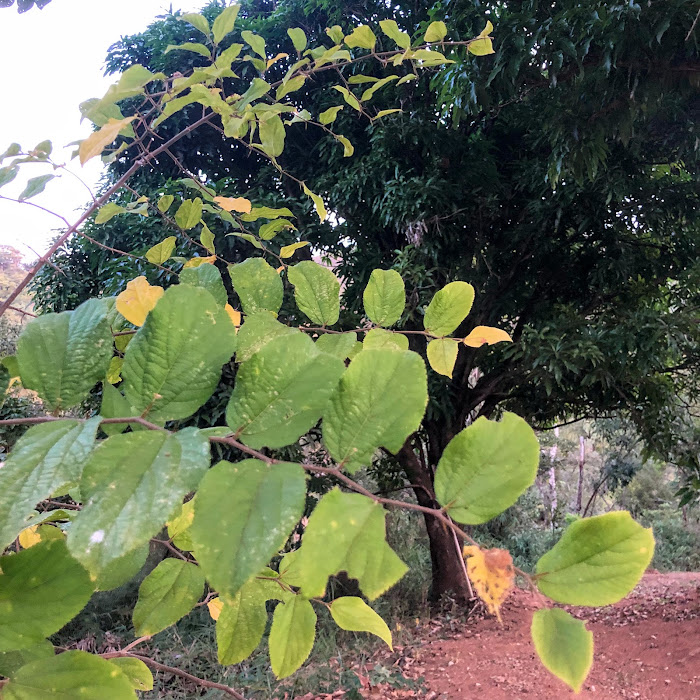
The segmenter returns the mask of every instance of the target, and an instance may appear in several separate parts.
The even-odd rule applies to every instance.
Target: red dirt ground
[[[593,668],[580,694],[576,695],[547,672],[538,661],[529,634],[531,616],[538,603],[533,594],[521,591],[512,594],[502,610],[503,626],[490,616],[478,621],[453,638],[428,642],[414,649],[406,669],[407,675],[423,675],[430,690],[424,700],[530,700],[557,700],[571,698],[606,700],[629,698],[644,700],[700,700],[700,573],[648,573],[632,594],[621,603],[601,609],[569,608],[573,615],[589,621],[588,628],[594,633],[595,657]]]

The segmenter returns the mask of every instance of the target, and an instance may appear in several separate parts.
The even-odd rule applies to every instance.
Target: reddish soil
[[[568,698],[607,700],[626,698],[645,700],[700,700],[700,573],[648,573],[633,593],[621,603],[601,609],[569,608],[573,615],[589,621],[588,627],[594,634],[595,658],[592,670],[580,694],[576,695],[543,668],[537,658],[529,634],[531,615],[539,604],[533,594],[520,591],[513,592],[502,610],[503,626],[490,616],[477,620],[455,635],[422,643],[404,651],[397,663],[408,677],[425,677],[429,690],[423,700],[530,700],[564,700]]]

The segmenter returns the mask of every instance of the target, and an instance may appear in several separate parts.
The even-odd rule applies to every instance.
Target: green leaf
[[[363,102],[371,100],[375,93],[383,87],[392,82],[399,79],[399,75],[390,75],[375,82],[368,88],[363,92],[361,99]]]
[[[488,521],[509,507],[534,483],[539,459],[539,443],[531,427],[520,417],[512,413],[506,412],[499,423],[482,417],[456,435],[446,447],[436,469],[435,478],[435,491],[438,502],[448,510],[450,516],[457,522],[467,524],[479,524]]]
[[[271,88],[270,84],[260,78],[254,78],[250,86],[243,94],[238,102],[236,102],[237,112],[242,113],[247,105],[266,94]]]
[[[36,391],[52,411],[70,408],[85,399],[96,383],[105,377],[112,355],[112,336],[110,326],[106,317],[107,307],[103,299],[90,299],[73,311],[45,314],[29,322],[24,328],[18,341],[17,355],[22,383],[25,388]]]
[[[265,603],[269,596],[265,584],[257,578],[253,578],[240,589],[232,598],[225,600],[219,616],[216,622],[216,634],[219,663],[226,665],[237,664],[249,657],[258,646],[261,640],[267,624],[268,616]]]
[[[141,570],[145,564],[149,553],[149,544],[147,543],[112,561],[103,569],[97,573],[95,584],[98,591],[108,591],[113,590],[125,584],[133,579]]]
[[[406,303],[404,282],[400,274],[394,270],[388,270],[374,269],[371,274],[369,281],[363,293],[363,300],[365,312],[368,318],[374,323],[381,326],[392,326],[400,319]]]
[[[400,30],[395,20],[381,20],[379,23],[383,33],[393,40],[401,49],[409,49],[411,44],[410,38],[409,34]]]
[[[296,577],[295,584],[301,587],[303,595],[308,598],[324,596],[328,577],[345,570],[349,577],[357,579],[365,596],[373,601],[397,582],[408,569],[387,543],[385,537],[385,511],[381,505],[362,495],[341,492],[337,487],[322,497],[311,515],[294,563]]]
[[[0,187],[5,185],[14,180],[20,169],[16,166],[7,166],[0,169]]]
[[[277,272],[263,258],[248,258],[244,262],[228,267],[234,289],[238,295],[245,314],[253,314],[260,311],[270,311],[277,315],[281,307],[284,293],[282,280]]]
[[[157,206],[160,212],[163,213],[167,212],[174,200],[175,199],[173,195],[162,195],[159,200]]]
[[[208,36],[210,32],[209,24],[207,20],[203,15],[194,13],[187,13],[177,17],[178,20],[186,22],[190,24],[200,31]]]
[[[103,382],[102,395],[102,401],[100,411],[101,415],[105,418],[119,418],[132,416],[133,412],[129,403],[117,388],[107,382]],[[132,430],[138,429],[138,424],[118,423],[112,424],[103,424],[100,429],[108,436],[118,434],[123,432],[131,425]]]
[[[424,42],[441,42],[447,34],[447,27],[443,21],[434,21],[429,26],[424,37]]]
[[[121,657],[117,657],[109,660],[112,664],[117,666],[130,682],[133,688],[140,691],[146,691],[153,690],[154,683],[153,676],[151,672],[144,662],[137,658]]]
[[[161,562],[144,580],[139,589],[138,600],[133,612],[133,621],[136,632],[139,636],[151,636],[174,624],[191,611],[204,592],[205,580],[201,568],[194,564],[181,559],[169,558]]]
[[[16,554],[0,557],[0,652],[32,647],[59,630],[75,616],[86,605],[94,590],[88,574],[82,566],[69,555],[63,539],[39,543]]]
[[[168,529],[168,534],[175,546],[184,551],[192,551],[194,546],[191,540],[191,535],[190,531],[192,522],[194,517],[194,499],[184,503],[178,513],[168,521],[167,525]],[[225,436],[231,432],[227,427],[221,428],[214,428],[206,429],[202,431],[208,438],[219,433],[221,434],[216,436]]]
[[[7,369],[10,379],[20,376],[19,364],[17,360],[16,355],[8,355],[0,360],[0,364]]]
[[[405,351],[409,350],[409,342],[407,337],[400,333],[396,333],[379,328],[373,328],[365,336],[363,343],[363,349],[387,348]]]
[[[307,43],[307,38],[305,33],[302,29],[298,28],[291,28],[286,31],[293,43],[294,47],[298,53],[302,53],[306,49]]]
[[[280,258],[289,258],[299,249],[309,245],[309,241],[301,241],[281,247],[280,252]]]
[[[323,352],[336,356],[343,360],[347,359],[352,351],[357,341],[357,334],[354,332],[345,333],[323,334],[316,340],[316,347]]]
[[[344,157],[351,157],[354,153],[354,147],[350,141],[344,136],[336,133],[335,138],[336,140],[343,145],[344,151]]]
[[[179,45],[168,45],[163,53],[166,54],[174,50],[183,50],[193,52],[203,56],[206,58],[211,58],[211,52],[208,47],[200,43],[187,42]]]
[[[374,50],[376,42],[376,37],[368,25],[360,25],[359,27],[355,28],[351,34],[345,37],[345,42],[348,47],[353,48],[357,47],[370,50]]]
[[[261,218],[274,219],[281,217],[288,217],[293,218],[293,213],[286,207],[281,208],[261,207],[253,207],[249,213],[241,215],[241,219],[246,222],[251,222],[256,221]]]
[[[469,52],[477,56],[489,55],[495,53],[491,38],[487,37],[479,38],[474,40],[469,44],[468,49]]]
[[[256,449],[264,447],[277,448],[292,444],[317,423],[345,368],[344,363],[338,358],[319,351],[313,341],[306,335],[301,333],[293,336],[285,336],[272,340],[240,366],[226,414],[226,421],[243,443]]]
[[[156,535],[179,507],[188,492],[194,490],[209,466],[209,442],[196,428],[187,428],[175,433],[145,431],[112,436],[100,444],[94,451],[85,467],[80,486],[84,507],[70,527],[68,545],[72,554],[95,576],[111,562],[124,556]],[[115,488],[115,474],[118,474],[118,488]]]
[[[96,417],[85,422],[67,419],[50,422],[30,427],[20,439],[0,469],[0,551],[12,543],[22,529],[26,527],[34,514],[35,505],[50,496],[65,494],[71,485],[76,484],[80,478],[83,466],[92,449],[100,418]]]
[[[653,530],[644,528],[633,520],[627,511],[618,511],[576,521],[569,526],[557,544],[540,558],[536,566],[538,588],[546,595],[558,602],[575,605],[601,606],[616,603],[633,590],[651,561],[654,549]]]
[[[275,96],[276,100],[280,100],[288,94],[299,90],[306,83],[306,76],[300,75],[284,81],[277,89]]]
[[[344,105],[337,106],[331,107],[320,113],[319,118],[319,122],[324,125],[330,124],[335,121],[339,112],[344,109]]]
[[[270,660],[273,672],[279,680],[293,674],[307,659],[313,647],[315,637],[316,615],[310,602],[296,595],[290,602],[279,604],[274,611],[269,641]]]
[[[338,24],[333,26],[325,29],[326,34],[330,37],[334,44],[339,44],[343,42],[344,37],[344,33],[342,29]]]
[[[147,415],[154,422],[186,418],[195,413],[211,396],[220,379],[222,365],[230,359],[235,349],[236,336],[235,329],[226,312],[207,290],[184,284],[168,288],[126,349],[122,372],[124,393],[134,410],[133,415]]]
[[[187,199],[182,202],[175,215],[176,222],[184,231],[192,228],[200,222],[202,214],[202,199],[198,197],[193,200]]]
[[[436,336],[446,336],[452,333],[462,322],[470,312],[475,295],[473,286],[465,282],[457,281],[448,284],[436,293],[425,311],[424,324],[425,330]]]
[[[333,458],[351,473],[370,464],[375,451],[382,446],[394,453],[398,452],[409,435],[419,428],[428,401],[426,369],[423,360],[415,353],[408,351],[403,352],[391,349],[366,349],[355,357],[341,379],[339,387],[333,396],[324,414],[323,426],[323,439]]]
[[[248,30],[241,31],[241,36],[243,39],[257,55],[264,59],[266,58],[265,47],[265,42],[264,38]]]
[[[332,325],[338,321],[340,309],[340,282],[330,269],[312,261],[303,261],[288,268],[287,274],[289,281],[294,287],[295,300],[299,308],[312,322],[323,326]]]
[[[259,123],[259,131],[262,148],[267,155],[274,158],[280,156],[284,149],[285,133],[285,128],[280,117],[274,114],[272,114],[265,119],[261,119]]]
[[[305,473],[300,465],[281,463],[269,465],[257,460],[248,459],[234,464],[223,461],[208,471],[201,483],[195,501],[195,513],[191,533],[197,557],[211,585],[223,596],[233,597],[248,580],[262,569],[282,546],[302,515],[305,501],[306,485]]]
[[[391,632],[383,619],[360,598],[347,596],[334,599],[330,607],[331,615],[338,626],[342,629],[350,631],[368,632],[380,637],[393,651]]]
[[[335,85],[331,88],[341,93],[346,103],[358,112],[362,111],[361,105],[355,95],[346,88],[342,86]]]
[[[293,329],[277,321],[272,313],[265,311],[261,311],[246,317],[238,335],[238,346],[236,356],[236,362],[244,362],[250,358],[270,341],[278,336],[301,333],[297,329]]]
[[[105,223],[115,216],[126,211],[125,208],[115,203],[108,203],[100,208],[96,216],[95,221],[96,224],[100,224]]]
[[[217,44],[233,30],[240,8],[240,4],[235,4],[226,8],[218,15],[214,21],[212,29],[214,41]]]
[[[204,222],[200,236],[200,241],[207,250],[211,255],[216,255],[215,244],[215,239],[214,235]]]
[[[303,190],[305,194],[311,198],[314,204],[315,209],[318,215],[321,222],[325,221],[327,215],[327,211],[323,202],[322,198],[318,195],[309,190],[305,183],[303,185]]]
[[[575,693],[579,692],[593,664],[593,634],[587,630],[584,622],[577,620],[564,610],[553,608],[537,610],[533,615],[531,633],[537,653],[545,667],[553,674],[570,686]]]
[[[395,109],[388,109],[379,111],[374,118],[377,119],[387,115],[397,113],[403,111],[400,109]]]
[[[34,645],[25,649],[16,650],[4,652],[0,652],[0,675],[10,678],[14,676],[19,669],[28,664],[37,660],[49,658],[54,655],[54,646],[47,640],[42,640]]]
[[[18,197],[18,201],[24,201],[40,193],[44,190],[47,183],[56,176],[52,174],[46,174],[29,179],[25,188]]]
[[[433,370],[438,373],[451,378],[458,353],[459,346],[458,341],[450,338],[439,338],[430,341],[427,346],[427,358]]]
[[[65,700],[77,698],[84,700],[136,700],[136,695],[128,678],[115,664],[99,656],[80,651],[68,651],[52,657],[35,661],[21,668],[3,689],[3,700]]]
[[[228,301],[227,295],[220,272],[216,266],[210,263],[205,263],[193,268],[182,269],[179,276],[180,283],[205,289],[211,294],[219,305],[223,307]]]
[[[146,252],[145,256],[148,261],[155,264],[162,264],[168,260],[171,257],[176,245],[176,236],[169,236],[159,243],[153,246]]]

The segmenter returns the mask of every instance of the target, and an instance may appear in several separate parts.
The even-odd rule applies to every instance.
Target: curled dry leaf
[[[491,549],[485,550],[475,546],[466,546],[463,551],[466,561],[468,575],[477,593],[489,610],[501,623],[500,608],[513,586],[514,582],[514,569],[511,556],[507,550],[499,549]]]

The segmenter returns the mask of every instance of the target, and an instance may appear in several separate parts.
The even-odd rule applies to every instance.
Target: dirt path
[[[624,602],[596,611],[579,608],[568,608],[574,615],[590,621],[589,628],[594,633],[595,653],[594,667],[578,697],[550,675],[539,663],[530,639],[529,628],[532,611],[538,606],[533,594],[517,591],[504,606],[502,628],[492,617],[479,620],[451,638],[424,642],[400,662],[407,675],[425,677],[429,690],[424,700],[530,700],[556,700],[572,698],[608,700],[635,697],[641,700],[700,700],[700,573],[648,573],[634,592]]]

